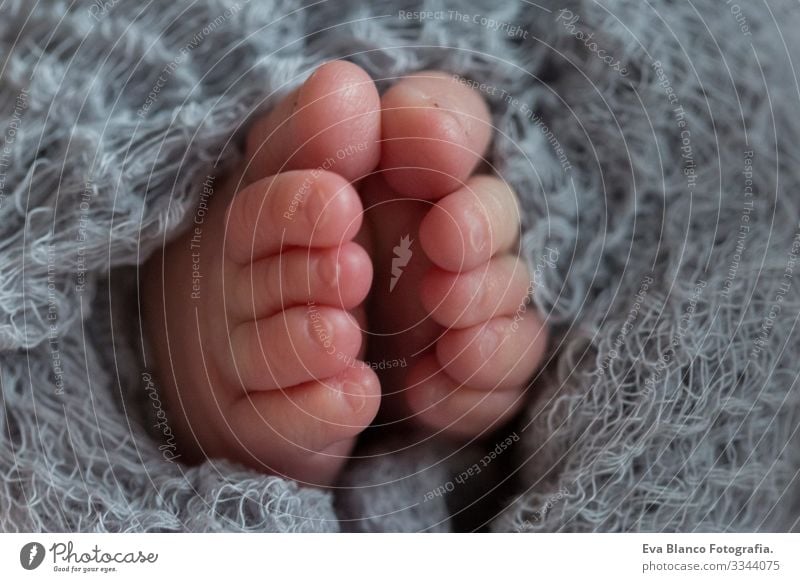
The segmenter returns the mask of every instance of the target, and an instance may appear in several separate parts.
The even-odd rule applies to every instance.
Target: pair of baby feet
[[[251,126],[246,142],[246,163],[207,191],[211,200],[186,233],[150,261],[143,291],[145,315],[168,416],[186,459],[225,458],[309,484],[325,486],[334,482],[360,434],[381,413],[381,421],[401,427],[408,422],[437,433],[471,439],[497,428],[519,409],[528,380],[542,361],[547,331],[533,309],[526,309],[531,283],[528,267],[516,254],[520,217],[515,194],[499,177],[474,174],[491,138],[490,112],[480,96],[447,74],[427,71],[400,79],[381,98],[371,77],[354,64],[337,60],[320,66],[304,84]]]

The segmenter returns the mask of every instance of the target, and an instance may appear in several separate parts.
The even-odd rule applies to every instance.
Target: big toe
[[[322,169],[334,172],[351,181],[359,179],[376,167],[380,156],[380,99],[374,83],[367,73],[357,65],[344,61],[332,61],[322,65],[298,88],[280,102],[271,113],[257,120],[247,136],[248,178],[250,182],[284,171],[299,169]]]
[[[438,198],[460,187],[474,170],[487,148],[491,134],[490,114],[486,104],[480,95],[453,76],[442,72],[428,71],[406,76],[383,95],[381,102],[382,112],[381,116],[383,145],[380,164],[386,179],[394,190],[404,195],[428,199]]]

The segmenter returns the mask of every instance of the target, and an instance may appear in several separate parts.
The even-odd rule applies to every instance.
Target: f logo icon
[[[20,552],[20,562],[23,568],[27,570],[33,570],[40,566],[44,559],[45,555],[45,549],[42,544],[35,542],[30,542],[23,546]]]

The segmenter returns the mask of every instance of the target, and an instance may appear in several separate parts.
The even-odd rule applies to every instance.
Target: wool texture
[[[0,396],[0,531],[444,531],[481,528],[496,531],[790,531],[800,529],[800,393],[797,386],[800,302],[800,156],[799,9],[791,0],[734,4],[712,0],[458,1],[303,2],[284,0],[171,0],[83,2],[10,0],[0,5],[0,121]],[[182,230],[196,208],[205,177],[238,160],[246,127],[329,59],[348,59],[367,69],[382,91],[403,74],[441,68],[476,86],[490,105],[495,132],[488,158],[493,170],[517,190],[523,211],[522,250],[534,276],[533,300],[519,309],[538,309],[554,331],[546,365],[532,380],[529,403],[520,418],[484,443],[442,446],[413,434],[369,441],[358,448],[337,490],[323,492],[217,460],[190,467],[181,463],[150,371],[136,290],[138,267]],[[465,472],[475,464],[482,470],[479,478]]]

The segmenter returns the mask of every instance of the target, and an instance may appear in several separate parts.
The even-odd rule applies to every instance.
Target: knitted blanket
[[[795,66],[800,55],[800,11],[794,1],[735,3],[729,0],[444,1],[161,0],[9,1],[0,4],[0,380],[0,530],[7,531],[550,531],[783,531],[800,529],[800,391],[797,387],[800,231],[800,84]],[[179,232],[199,201],[204,177],[238,159],[245,128],[327,59],[348,59],[365,68],[383,90],[399,76],[422,69],[443,69],[474,85],[490,103],[497,132],[491,147],[491,164],[520,194],[525,215],[522,246],[536,283],[533,302],[554,329],[547,365],[535,378],[526,412],[487,441],[456,447],[409,434],[364,439],[336,489],[325,492],[219,461],[183,465],[150,369],[139,310],[139,265]]]

